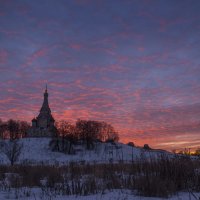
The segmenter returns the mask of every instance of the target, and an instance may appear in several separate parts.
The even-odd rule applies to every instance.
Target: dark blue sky
[[[0,118],[4,119],[13,118],[30,120],[37,115],[42,102],[44,88],[47,81],[49,89],[51,110],[56,119],[65,119],[74,122],[77,118],[103,120],[113,124],[120,134],[121,140],[125,142],[132,141],[140,145],[148,143],[154,147],[169,149],[184,147],[195,147],[200,146],[200,31],[200,0],[158,0],[67,0],[0,0],[0,78],[1,82],[0,93]]]

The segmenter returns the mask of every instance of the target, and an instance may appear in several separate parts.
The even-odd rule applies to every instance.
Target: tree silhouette
[[[75,142],[76,141],[78,140],[78,135],[76,129],[76,127],[68,122],[67,122],[63,120],[58,122],[57,121],[56,126],[58,134],[62,139],[61,151],[67,151],[69,155],[70,154],[72,150],[72,146]],[[58,139],[57,137],[57,141],[58,143]]]
[[[3,147],[3,151],[5,155],[6,155],[10,162],[11,166],[13,166],[15,162],[17,162],[21,153],[22,145],[17,142],[19,141],[15,140],[10,140],[6,142],[4,142]]]

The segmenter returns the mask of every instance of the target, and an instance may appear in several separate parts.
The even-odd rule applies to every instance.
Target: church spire
[[[48,101],[48,97],[47,84],[46,85],[44,96],[43,104],[40,110],[40,112],[44,112],[51,113],[51,111],[49,107]]]
[[[54,125],[55,121],[52,115],[51,116],[51,112],[48,101],[48,96],[47,83],[43,89],[44,91],[44,97],[42,106],[40,110],[40,112],[38,116],[32,120],[32,126],[29,133],[27,133],[31,135],[30,136],[42,137],[47,136],[53,136],[55,135],[55,131],[56,129]]]

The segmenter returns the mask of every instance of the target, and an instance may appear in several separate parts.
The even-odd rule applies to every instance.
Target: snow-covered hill
[[[162,151],[148,151],[141,148],[132,147],[121,143],[118,143],[115,145],[108,143],[98,143],[95,147],[95,149],[90,151],[86,150],[81,146],[76,146],[76,154],[72,155],[56,152],[52,152],[49,146],[50,138],[24,138],[19,141],[23,146],[19,159],[19,163],[35,164],[46,164],[44,165],[53,164],[58,164],[60,165],[67,164],[70,162],[88,162],[92,163],[94,162],[99,163],[103,163],[110,162],[112,159],[114,162],[123,161],[127,161],[127,162],[138,159],[143,158],[141,159],[147,158],[156,157],[162,154],[170,155],[169,153]],[[8,164],[9,161],[3,152],[0,152],[0,164]]]

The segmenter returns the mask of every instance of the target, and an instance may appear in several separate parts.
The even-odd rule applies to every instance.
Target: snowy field
[[[0,198],[1,200],[8,199],[12,200],[16,199],[25,200],[72,200],[134,200],[162,200],[167,198],[146,197],[138,196],[127,190],[115,190],[111,192],[108,192],[104,194],[98,194],[86,196],[74,196],[76,195],[70,196],[64,196],[66,195],[61,196],[57,195],[53,195],[49,193],[42,192],[42,190],[38,188],[28,189],[29,188],[25,188],[21,189],[17,189],[9,191],[0,192]],[[167,199],[172,200],[198,200],[200,197],[200,193],[196,193],[190,194],[185,192],[181,192]]]
[[[154,196],[168,196],[176,191],[188,191],[192,189],[199,192],[199,181],[198,165],[191,172],[192,176],[186,174],[191,167],[194,160],[190,160],[190,165],[187,165],[188,160],[179,160],[169,159],[174,162],[168,162],[162,161],[153,166],[153,170],[151,167],[145,168],[146,164],[145,161],[152,158],[157,158],[163,155],[171,157],[175,155],[164,151],[146,150],[142,148],[133,147],[119,143],[115,144],[107,143],[99,143],[95,146],[94,150],[88,151],[82,146],[76,146],[77,153],[72,155],[56,152],[52,152],[49,146],[50,138],[24,138],[19,141],[23,147],[19,159],[18,164],[29,164],[22,167],[22,165],[12,167],[6,166],[1,166],[0,187],[0,200],[8,199],[33,200],[62,200],[66,199],[73,200],[77,199],[84,200],[148,200],[160,200],[165,198],[148,197],[138,196],[139,190],[142,195],[147,193],[141,193],[140,185],[149,184],[145,191],[150,189]],[[169,197],[170,200],[200,200],[200,193],[179,192],[175,195]],[[129,162],[134,162],[130,165],[125,165],[119,168],[121,165],[92,165],[88,172],[88,165],[77,165],[85,163],[109,163],[111,160],[116,163],[120,161]],[[0,152],[0,165],[10,164],[8,159],[3,152]],[[135,168],[131,168],[138,159],[144,166],[138,170]],[[182,177],[186,177],[181,182],[177,182],[180,178],[177,173],[173,174],[175,178],[171,180],[171,173],[178,170]],[[188,178],[193,181],[192,187],[185,187]],[[164,173],[161,169],[165,167],[172,170],[171,165],[174,170],[164,171],[168,173]],[[174,187],[168,187],[169,178]],[[182,185],[180,190],[175,189],[177,184]],[[152,175],[147,181],[145,174]],[[133,193],[133,189],[137,188],[138,193]],[[41,168],[37,166],[42,164],[46,165]],[[83,194],[82,196],[72,195],[71,194]],[[77,162],[69,165],[70,162]],[[157,170],[155,175],[154,168]],[[162,168],[159,165],[163,163]],[[29,166],[30,163],[34,166]],[[157,193],[158,189],[161,192]],[[85,194],[92,194],[87,196]],[[69,194],[72,196],[65,195]]]
[[[19,140],[23,145],[22,151],[18,163],[31,164],[41,164],[50,165],[54,164],[65,165],[71,162],[76,162],[105,163],[111,160],[115,162],[122,161],[131,161],[143,157],[145,158],[156,157],[164,153],[161,151],[147,151],[141,148],[132,147],[118,142],[115,146],[109,143],[100,143],[96,145],[94,150],[89,151],[85,150],[82,146],[76,146],[78,152],[74,155],[70,155],[62,153],[56,152],[52,152],[49,147],[50,138],[25,138]],[[5,155],[0,151],[0,164],[8,164],[9,162]],[[170,155],[168,152],[164,154]]]

